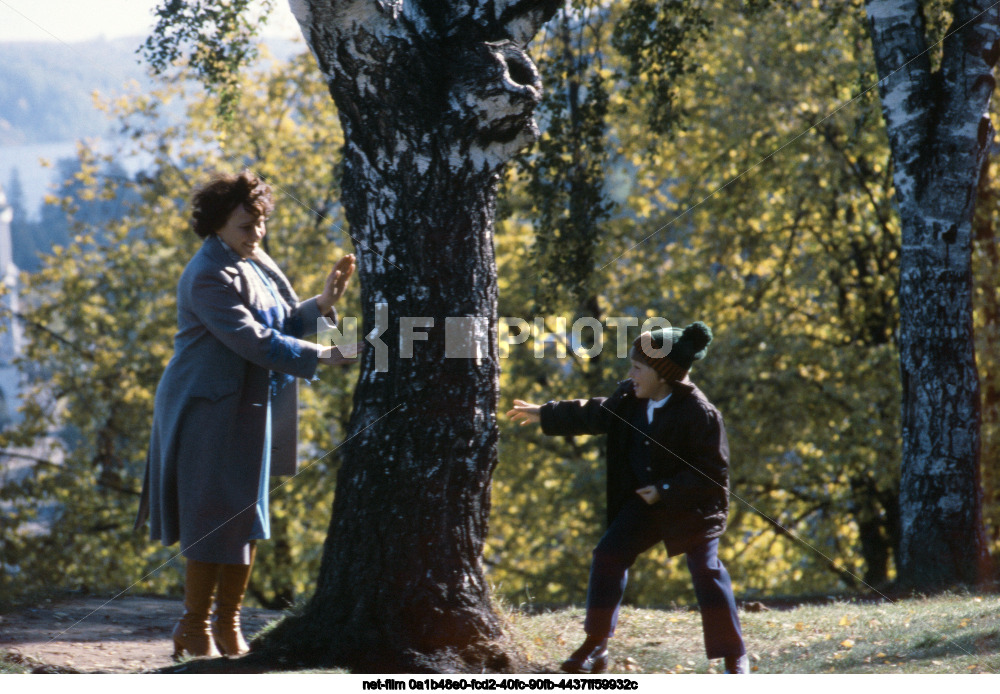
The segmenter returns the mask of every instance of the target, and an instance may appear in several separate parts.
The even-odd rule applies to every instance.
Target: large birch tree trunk
[[[971,243],[973,217],[979,180],[994,135],[987,112],[994,87],[993,69],[999,52],[1000,10],[992,0],[957,0],[951,4],[953,20],[939,69],[933,70],[921,0],[868,0],[866,6],[880,81],[879,86],[893,157],[895,190],[902,228],[899,344],[903,395],[903,441],[900,504],[902,538],[897,576],[902,587],[929,590],[978,580],[989,563],[981,510],[980,460],[980,395],[973,340]]]
[[[365,336],[376,330],[364,353],[324,556],[314,595],[300,616],[287,620],[258,645],[261,658],[308,664],[344,665],[356,671],[447,671],[509,668],[480,562],[490,507],[491,474],[496,464],[498,376],[496,268],[493,247],[493,219],[499,170],[518,151],[538,137],[532,114],[542,95],[538,72],[523,46],[560,5],[552,0],[497,0],[478,2],[431,0],[291,0],[292,7],[338,107],[345,136],[342,200],[358,260]]]

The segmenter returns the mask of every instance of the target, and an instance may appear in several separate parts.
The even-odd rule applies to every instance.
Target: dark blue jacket
[[[722,416],[699,389],[689,382],[673,383],[673,392],[666,404],[656,410],[650,429],[649,464],[651,468],[649,476],[660,491],[660,500],[650,507],[652,522],[659,524],[670,555],[675,556],[724,533],[728,513],[729,449]],[[630,423],[638,407],[645,411],[648,400],[635,397],[631,381],[624,381],[610,397],[545,403],[540,412],[542,432],[551,435],[607,434],[607,523],[612,522],[627,500],[636,497],[634,476],[628,454],[635,431]]]

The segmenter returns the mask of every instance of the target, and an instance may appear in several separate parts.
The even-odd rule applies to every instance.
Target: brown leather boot
[[[241,631],[240,611],[245,592],[249,582],[256,550],[255,544],[251,544],[250,555],[250,563],[246,565],[232,564],[223,564],[220,569],[215,614],[212,624],[212,633],[221,652],[227,656],[239,656],[249,652],[249,647]]]
[[[173,631],[174,652],[173,657],[176,661],[186,654],[197,657],[220,657],[213,641],[210,626],[210,611],[219,571],[219,565],[188,559],[186,563],[185,578],[185,614],[179,621]]]

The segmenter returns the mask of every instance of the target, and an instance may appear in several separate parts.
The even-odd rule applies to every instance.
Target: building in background
[[[18,309],[18,270],[13,259],[11,235],[11,224],[13,217],[13,211],[1,186],[0,189],[0,282],[5,290],[0,300],[0,428],[19,421],[19,413],[21,380],[19,371],[13,362],[20,353],[22,345],[22,326],[15,316]]]

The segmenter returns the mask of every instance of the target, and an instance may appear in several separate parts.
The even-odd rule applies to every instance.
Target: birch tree
[[[994,134],[987,111],[995,84],[993,69],[1000,54],[1000,10],[992,0],[956,0],[950,4],[951,25],[940,48],[929,38],[928,23],[921,0],[869,0],[866,5],[878,73],[880,94],[893,157],[895,194],[902,227],[899,342],[903,400],[902,406],[901,543],[898,576],[903,586],[930,590],[980,578],[988,559],[982,519],[979,454],[980,442],[980,397],[973,338],[971,242],[978,185]]]

